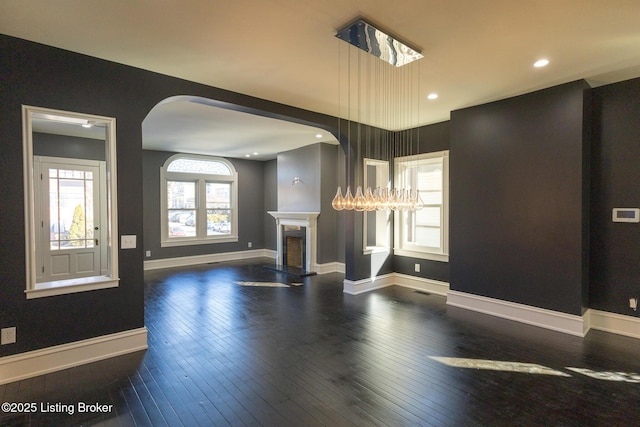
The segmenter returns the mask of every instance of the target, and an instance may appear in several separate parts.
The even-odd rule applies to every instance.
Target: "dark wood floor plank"
[[[148,350],[0,386],[2,401],[95,402],[114,405],[111,414],[0,414],[0,425],[199,426],[410,426],[611,426],[633,425],[640,400],[640,383],[599,379],[571,371],[571,367],[625,374],[619,377],[631,381],[640,370],[640,340],[593,331],[584,339],[447,306],[445,298],[394,286],[357,296],[342,293],[342,274],[330,274],[303,278],[303,285],[286,288],[238,286],[237,281],[292,283],[291,277],[262,269],[265,260],[251,260],[146,272],[145,279],[145,324],[148,329]],[[569,376],[553,376],[494,370],[457,368],[440,363],[430,357],[448,357],[540,364]]]

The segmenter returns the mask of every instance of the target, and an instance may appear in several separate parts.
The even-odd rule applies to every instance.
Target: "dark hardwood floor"
[[[342,275],[332,274],[295,279],[263,268],[263,264],[254,260],[148,272],[146,276],[146,325],[149,331],[149,350],[0,386],[0,402],[30,402],[75,405],[76,401],[114,405],[110,413],[54,413],[12,414],[0,413],[0,426],[102,425],[107,426],[262,426],[640,426],[640,340],[594,331],[584,339],[445,306],[445,298],[394,286],[358,296],[342,294]],[[278,282],[303,284],[286,287],[255,286],[257,282]],[[463,363],[472,368],[450,366]]]

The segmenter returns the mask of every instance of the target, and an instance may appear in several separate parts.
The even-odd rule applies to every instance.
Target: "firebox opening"
[[[290,267],[297,267],[303,269],[306,263],[306,227],[302,226],[284,225],[282,231],[283,260],[282,258],[283,265]]]
[[[303,268],[303,260],[302,255],[303,251],[302,244],[302,238],[289,236],[286,238],[287,256],[285,265]]]

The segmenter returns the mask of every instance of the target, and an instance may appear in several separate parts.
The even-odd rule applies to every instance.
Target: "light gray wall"
[[[264,179],[263,183],[264,193],[264,201],[265,205],[264,214],[264,249],[277,250],[277,241],[275,218],[266,212],[271,211],[277,211],[278,207],[277,172],[277,160],[275,159],[270,161],[264,162]]]
[[[143,213],[144,217],[144,251],[151,251],[151,256],[145,259],[159,259],[217,253],[231,252],[264,248],[265,228],[265,189],[269,184],[264,178],[265,166],[264,162],[236,159],[228,159],[236,168],[238,175],[238,212],[239,238],[238,242],[171,247],[161,247],[160,192],[160,168],[169,157],[176,153],[143,150],[143,177],[144,191],[143,195],[144,205]],[[248,248],[248,242],[252,242],[252,247]]]
[[[338,213],[330,206],[338,184],[338,176],[344,176],[344,171],[339,171],[338,154],[339,146],[324,143],[320,143],[277,154],[277,186],[278,190],[277,199],[278,211],[303,212],[320,212],[318,219],[317,262],[321,264],[344,260],[344,234],[339,234]],[[302,183],[292,184],[294,177],[299,177]],[[344,162],[340,165],[344,169]]]
[[[321,190],[320,179],[321,151],[320,144],[314,144],[290,151],[279,153],[277,157],[277,180],[278,192],[277,197],[278,211],[291,212],[316,212],[321,210]],[[292,184],[295,177],[300,177],[301,183]]]
[[[144,208],[144,241],[145,251],[151,251],[151,257],[145,259],[158,259],[235,251],[248,250],[247,242],[252,242],[252,249],[267,248],[275,251],[277,245],[275,219],[266,212],[279,210],[300,211],[321,211],[318,221],[318,244],[317,263],[325,263],[339,261],[344,262],[344,241],[343,224],[339,219],[339,215],[331,206],[338,180],[338,146],[326,144],[317,144],[280,154],[277,160],[261,162],[238,159],[229,159],[238,170],[239,224],[239,242],[162,248],[160,244],[161,221],[160,216],[160,168],[173,153],[147,150],[143,152]],[[302,184],[291,185],[294,176],[300,176]]]

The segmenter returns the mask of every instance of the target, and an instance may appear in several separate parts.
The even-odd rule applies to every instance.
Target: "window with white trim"
[[[237,182],[237,173],[232,163],[223,158],[183,154],[178,154],[169,158],[161,168],[161,199],[162,247],[238,241]]]
[[[449,214],[449,151],[442,151],[405,157],[399,157],[394,160],[396,187],[401,187],[419,190],[420,197],[423,204],[422,209],[411,211],[396,211],[395,216],[394,254],[440,261],[448,261],[449,257],[448,238]]]

